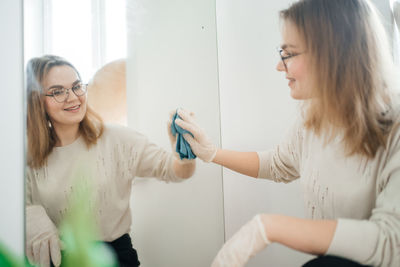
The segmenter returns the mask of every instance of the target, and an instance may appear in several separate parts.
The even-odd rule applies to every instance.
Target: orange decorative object
[[[127,125],[126,84],[126,59],[120,59],[111,62],[105,65],[97,71],[88,86],[88,103],[102,118],[106,122]]]

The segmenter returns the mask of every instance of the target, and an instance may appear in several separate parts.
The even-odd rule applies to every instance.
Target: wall
[[[217,50],[214,0],[172,0],[168,1],[154,0],[139,1],[128,1],[128,50],[127,73],[128,125],[147,135],[152,141],[170,150],[166,126],[169,111],[180,107],[187,108],[195,112],[199,123],[206,129],[215,143],[219,145],[220,133],[217,56]],[[199,267],[210,266],[211,262],[224,242],[223,213],[222,174],[221,167],[204,163],[198,160],[196,174],[187,181],[177,184],[166,184],[154,179],[135,179],[132,196],[133,222],[133,244],[138,249],[139,259],[145,267],[178,267],[182,266]]]
[[[284,73],[279,73],[274,69],[280,59],[277,49],[281,42],[278,14],[279,10],[286,8],[292,1],[288,0],[280,1],[271,1],[255,0],[250,4],[245,0],[218,0],[217,6],[218,52],[220,87],[222,148],[244,151],[261,151],[271,149],[282,140],[287,130],[294,120],[297,110],[297,103],[292,100],[289,94],[289,89]],[[224,189],[224,206],[226,239],[230,238],[240,227],[258,213],[276,213],[303,217],[303,204],[300,188],[298,181],[288,184],[277,184],[267,180],[257,180],[223,169]],[[282,246],[273,244],[251,260],[247,266],[299,266],[307,260],[310,256],[291,250]]]
[[[23,255],[24,248],[23,243],[23,220],[24,208],[23,204],[24,186],[24,150],[23,145],[25,126],[24,122],[23,79],[23,34],[22,1],[9,0],[0,2],[0,36],[3,36],[0,46],[0,56],[1,60],[0,67],[2,86],[1,90],[2,94],[2,102],[0,106],[0,122],[2,126],[2,130],[0,134],[0,160],[1,164],[0,187],[0,210],[1,214],[0,225],[0,242],[4,244],[18,255]]]

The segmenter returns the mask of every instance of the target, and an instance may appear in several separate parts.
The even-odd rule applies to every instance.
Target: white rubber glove
[[[26,206],[26,254],[30,263],[33,264],[38,264],[42,267],[46,267],[50,266],[50,258],[55,266],[60,266],[61,262],[60,242],[57,229],[42,206],[38,205]]]
[[[267,237],[264,228],[261,218],[261,214],[257,215],[243,226],[226,242],[218,253],[211,266],[214,267],[241,267],[245,265],[249,259],[267,246],[270,242]]]
[[[194,118],[194,114],[186,111],[182,109],[178,109],[178,115],[183,119],[181,120],[176,118],[175,123],[179,126],[193,134],[194,138],[189,134],[184,134],[185,140],[189,143],[194,154],[198,157],[205,162],[211,162],[214,158],[217,152],[217,147],[211,142],[209,138],[204,131],[196,122]]]

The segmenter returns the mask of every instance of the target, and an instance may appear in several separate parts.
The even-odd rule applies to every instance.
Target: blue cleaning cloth
[[[185,130],[179,126],[175,124],[175,119],[179,118],[180,119],[182,118],[176,113],[175,113],[172,120],[171,129],[173,136],[177,136],[175,135],[178,134],[176,147],[176,151],[179,155],[181,160],[185,158],[190,159],[195,159],[197,155],[194,155],[188,142],[184,139],[183,134],[189,133],[189,134],[193,136],[190,132]]]

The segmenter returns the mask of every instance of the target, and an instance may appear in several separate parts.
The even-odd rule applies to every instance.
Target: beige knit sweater
[[[396,127],[392,132],[386,148],[381,147],[374,159],[368,160],[360,156],[346,156],[344,148],[339,138],[325,146],[322,139],[311,132],[302,128],[302,122],[298,122],[291,130],[286,141],[279,145],[272,151],[258,153],[260,161],[259,177],[286,183],[300,178],[304,195],[304,203],[307,217],[317,219],[338,219],[338,224],[327,254],[344,257],[367,265],[400,267],[400,128]]]
[[[49,157],[46,165],[39,169],[28,168],[27,175],[26,191],[27,195],[26,201],[28,205],[40,205],[44,207],[49,217],[58,228],[67,210],[70,195],[76,188],[77,181],[81,184],[91,185],[92,197],[89,204],[94,213],[96,222],[100,231],[100,240],[107,241],[112,241],[124,234],[129,233],[131,224],[131,213],[129,207],[132,181],[134,177],[156,177],[165,181],[183,181],[175,175],[172,166],[174,155],[149,142],[145,136],[131,129],[124,127],[106,125],[103,135],[98,139],[97,144],[88,149],[80,136],[73,144],[62,147],[55,147]]]

